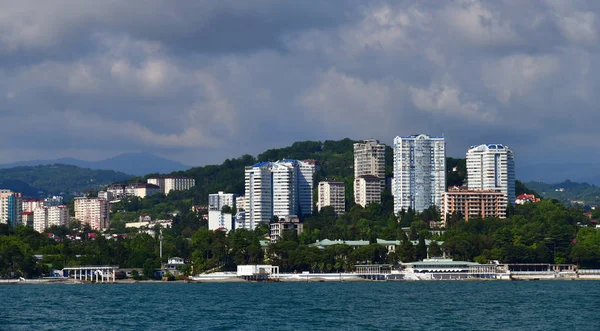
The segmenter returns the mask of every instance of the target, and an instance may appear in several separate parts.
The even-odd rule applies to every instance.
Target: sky
[[[600,162],[600,92],[600,46],[600,1],[563,0],[349,1],[222,0],[216,1],[186,0],[100,0],[0,0],[0,133],[0,162],[67,157],[97,160],[128,152],[148,152],[192,165],[220,163],[225,159],[290,145],[294,141],[375,138],[391,145],[395,136],[422,133],[446,136],[447,155],[463,157],[469,146],[485,143],[503,143],[513,148],[517,162]]]

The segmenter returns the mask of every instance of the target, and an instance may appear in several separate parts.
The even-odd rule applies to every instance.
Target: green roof
[[[325,247],[337,245],[359,246],[365,246],[370,244],[370,242],[366,240],[349,240],[345,241],[340,239],[336,240],[323,239],[312,244],[309,245],[312,246],[321,247]]]

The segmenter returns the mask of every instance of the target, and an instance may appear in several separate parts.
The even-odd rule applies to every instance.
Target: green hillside
[[[555,199],[565,204],[581,204],[574,201],[583,203],[585,205],[600,205],[600,187],[592,184],[574,182],[567,180],[560,183],[548,184],[540,182],[527,182],[525,186],[536,191],[543,197],[547,199]]]
[[[92,189],[98,189],[114,182],[126,180],[134,177],[124,173],[117,172],[110,170],[93,170],[70,165],[55,164],[53,165],[24,166],[2,169],[0,169],[0,188],[9,189],[22,193],[27,196],[32,196],[37,195],[38,191],[44,191],[40,194],[45,195],[49,194],[53,195],[58,194],[70,195],[74,192],[81,192]]]

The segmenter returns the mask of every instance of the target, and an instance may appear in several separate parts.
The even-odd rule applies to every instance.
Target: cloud
[[[600,101],[595,91],[600,87],[599,1],[507,1],[483,0],[421,1],[233,1],[152,0],[114,1],[67,0],[0,2],[0,96],[0,130],[12,138],[0,144],[0,161],[56,155],[93,158],[94,155],[136,151],[154,152],[191,164],[211,163],[248,153],[252,154],[300,140],[376,137],[390,144],[395,135],[419,133],[446,134],[449,154],[461,156],[468,146],[487,142],[508,143],[522,158],[559,158],[562,152],[577,153],[578,147],[571,143],[593,131],[600,116],[596,106]],[[549,132],[560,132],[560,141],[545,139]],[[585,146],[585,154],[595,159],[593,146]]]

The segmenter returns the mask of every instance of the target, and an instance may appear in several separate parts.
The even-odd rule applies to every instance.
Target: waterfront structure
[[[507,146],[499,144],[483,144],[478,146],[473,146],[466,152],[467,182],[467,188],[470,190],[497,190],[503,192],[507,197],[509,204],[515,204],[515,171],[514,154],[512,150]]]
[[[442,220],[442,225],[445,226],[449,216],[456,213],[460,214],[467,221],[473,218],[484,218],[489,217],[506,218],[507,201],[506,196],[503,192],[492,190],[468,190],[457,187],[453,187],[443,194],[443,201],[441,210]]]
[[[110,205],[108,201],[100,198],[94,198],[78,197],[74,199],[74,204],[75,218],[83,224],[87,224],[94,230],[101,230],[108,227],[110,219]]]
[[[168,195],[172,191],[178,191],[187,190],[195,186],[195,179],[184,177],[157,177],[153,178],[148,178],[147,183],[159,186],[162,194]]]
[[[370,203],[381,203],[381,194],[385,185],[385,145],[374,139],[370,139],[354,144],[354,191],[355,203],[365,207]],[[379,182],[379,187],[361,185],[361,178],[365,178],[365,176],[371,176],[368,178],[377,178]],[[367,189],[371,189],[371,192],[366,192]],[[362,184],[365,184],[363,179]]]
[[[303,225],[297,216],[288,216],[277,221],[270,223],[270,242],[274,243],[283,238],[283,234],[286,232],[293,233],[297,235],[303,232]]]
[[[228,206],[233,209],[236,205],[236,195],[232,193],[224,193],[222,190],[217,193],[213,194],[209,194],[208,202],[208,206],[209,210],[216,210],[221,211],[224,206]]]
[[[394,198],[394,211],[396,215],[402,210],[412,209],[417,212],[421,212],[433,205],[440,206],[442,201],[442,194],[445,190],[446,180],[446,163],[445,140],[443,136],[431,136],[423,134],[417,135],[399,136],[394,139],[394,152],[392,190]]]
[[[69,211],[68,207],[64,205],[56,206],[45,207],[38,208],[33,211],[33,229],[39,232],[43,232],[47,229],[53,226],[61,226],[68,225],[70,218]]]
[[[246,213],[245,226],[253,230],[260,222],[267,223],[275,216],[282,218],[292,215],[310,215],[313,210],[312,204],[313,178],[315,167],[314,163],[288,159],[275,162],[262,162],[245,168],[245,195]]]
[[[3,189],[4,190],[0,190],[0,224],[7,224],[12,227],[14,227],[19,224],[22,224],[22,210],[23,206],[22,199],[22,194]]]
[[[345,211],[345,187],[343,182],[337,181],[321,181],[318,185],[318,198],[317,207],[319,211],[324,207],[331,206],[334,210],[336,215],[342,215]]]

